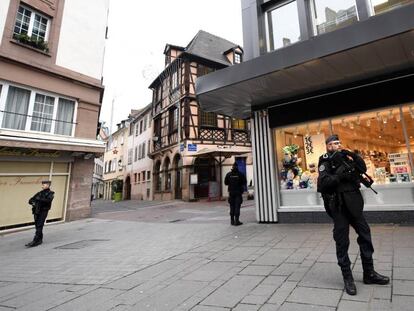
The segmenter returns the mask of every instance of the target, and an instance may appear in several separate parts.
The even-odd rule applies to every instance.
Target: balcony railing
[[[220,142],[225,142],[246,143],[250,143],[250,133],[248,130],[234,129],[226,129],[214,127],[200,127],[199,134],[199,139],[207,141]]]

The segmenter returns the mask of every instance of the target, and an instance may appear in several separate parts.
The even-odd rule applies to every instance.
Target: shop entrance
[[[48,215],[47,222],[61,220],[64,218],[64,210],[68,187],[69,163],[43,162],[24,162],[0,161],[0,197],[2,201],[0,205],[0,230],[5,230],[34,224],[33,223],[33,216],[28,202],[29,198],[41,190],[41,180],[52,180],[51,188],[55,193],[55,197]]]
[[[178,154],[177,154],[174,159],[173,166],[175,170],[175,189],[174,194],[175,199],[182,199],[182,188],[181,171],[182,165],[181,156]]]
[[[126,180],[125,181],[125,198],[123,199],[127,200],[130,200],[131,198],[131,183],[130,176],[127,176]]]
[[[194,188],[195,194],[195,198],[208,198],[209,194],[209,182],[216,181],[216,167],[214,158],[196,158],[194,165],[194,170],[198,177],[198,184]]]

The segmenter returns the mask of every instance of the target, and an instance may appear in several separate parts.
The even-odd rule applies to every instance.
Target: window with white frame
[[[128,165],[131,165],[132,163],[133,154],[133,150],[131,147],[128,151]]]
[[[234,55],[234,63],[237,64],[241,63],[242,59],[242,58],[241,54],[236,52]]]
[[[47,17],[32,9],[24,6],[20,5],[16,16],[16,20],[14,30],[14,36],[23,35],[29,36],[32,40],[41,41],[47,41],[49,29],[50,22]]]
[[[76,102],[59,96],[38,91],[19,87],[4,83],[0,95],[0,123],[2,128],[57,134],[57,135],[72,136],[75,114]]]
[[[138,160],[138,148],[136,145],[135,149],[134,158],[134,162],[137,162]]]

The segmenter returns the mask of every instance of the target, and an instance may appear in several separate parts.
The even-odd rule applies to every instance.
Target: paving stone
[[[284,262],[294,251],[294,249],[288,248],[286,249],[272,249],[266,253],[259,257],[257,259],[254,263],[254,265],[262,265],[277,266]]]
[[[175,283],[152,294],[152,295],[141,300],[136,304],[134,306],[135,309],[140,310],[171,310],[175,308],[191,297],[197,292],[209,284],[205,282],[201,282],[191,281],[182,280]]]
[[[245,304],[238,304],[234,309],[233,307],[232,311],[255,311],[259,310],[260,306],[261,305]],[[275,310],[274,308],[273,310]]]
[[[260,284],[250,292],[250,295],[266,296],[268,297],[274,293],[277,288],[277,287],[273,285],[263,284],[263,282]]]
[[[414,266],[414,248],[400,248],[398,247],[394,249],[394,259],[393,266],[396,267],[400,267],[413,268]]]
[[[262,283],[264,285],[270,285],[274,287],[274,288],[278,288],[286,279],[286,276],[278,276],[270,275],[265,278]]]
[[[272,311],[279,310],[280,306],[281,305],[267,303],[260,307],[259,311]]]
[[[283,263],[275,269],[272,273],[272,275],[289,275],[296,271],[300,266],[299,264],[293,263]]]
[[[393,294],[396,295],[410,295],[414,296],[414,281],[394,280],[393,283]]]
[[[190,310],[195,311],[228,311],[231,309],[227,308],[211,306],[205,306],[199,305]]]
[[[414,280],[414,267],[412,268],[403,268],[395,267],[393,270],[393,279],[396,280]]]
[[[398,309],[393,309],[393,305],[390,300],[377,299],[373,299],[369,304],[369,310],[376,311],[383,311],[396,310],[400,310]]]
[[[315,265],[310,268],[304,277],[299,284],[300,286],[309,287],[323,288],[332,289],[338,289],[342,290],[344,286],[343,281],[342,275],[340,269],[337,264],[331,263],[321,263],[317,262]]]
[[[248,296],[245,296],[241,302],[241,303],[246,304],[257,305],[261,305],[265,303],[268,299],[268,297],[266,296],[246,295]]]
[[[247,267],[238,274],[243,275],[249,275],[266,276],[270,274],[275,268],[274,266],[265,266],[251,265]]]
[[[298,281],[302,280],[305,275],[309,269],[309,267],[299,267],[299,268],[295,270],[295,272],[291,274],[288,278],[288,281]]]
[[[338,290],[326,289],[315,288],[301,287],[296,287],[287,299],[288,302],[294,302],[298,303],[311,304],[336,307],[338,304],[343,291]]]
[[[211,262],[197,269],[184,277],[182,278],[185,280],[202,281],[206,281],[210,282],[214,280],[235,266],[231,263],[217,262]]]
[[[389,300],[387,301],[391,300],[392,293],[391,286],[383,286],[377,285],[379,286],[373,286],[373,296],[372,296],[374,299]]]
[[[350,301],[344,300],[339,303],[337,311],[356,311],[354,310],[362,311],[366,311],[370,310],[370,306],[369,304],[365,302],[355,301]]]
[[[245,296],[263,280],[263,277],[250,276],[236,276],[230,280],[218,289],[208,297],[202,301],[201,305],[219,306],[232,308],[236,306],[239,301]]]
[[[286,302],[278,309],[276,310],[281,311],[307,311],[311,310],[320,311],[335,311],[335,308],[324,306],[316,305],[302,304]]]
[[[75,310],[79,311],[88,310],[92,308],[100,311],[100,306],[123,292],[119,290],[100,288],[87,294],[74,299],[67,302],[53,309],[55,311],[70,311]]]
[[[268,303],[280,305],[284,303],[284,302],[290,294],[296,287],[297,286],[297,282],[286,282],[281,285],[271,297],[268,302]]]
[[[414,296],[405,296],[393,295],[392,302],[392,304],[393,310],[404,311],[411,311],[413,310],[414,302]]]

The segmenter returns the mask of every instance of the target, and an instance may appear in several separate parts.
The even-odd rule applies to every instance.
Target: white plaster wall
[[[9,6],[10,2],[10,0],[0,0],[0,45],[2,40],[5,24],[6,20]]]
[[[97,79],[101,79],[104,58],[105,42],[105,35],[107,23],[109,0],[69,0],[65,2],[56,63],[57,65]]]

